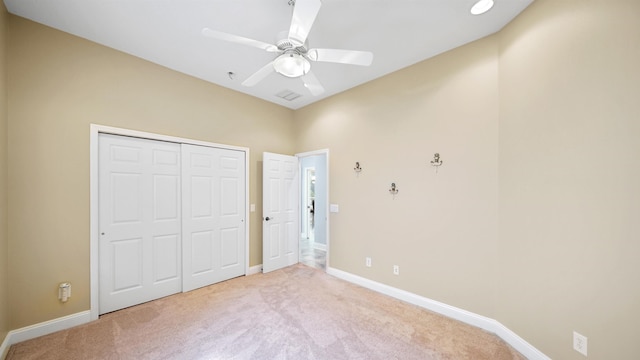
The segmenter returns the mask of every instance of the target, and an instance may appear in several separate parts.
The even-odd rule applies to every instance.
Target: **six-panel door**
[[[295,264],[299,261],[299,166],[298,157],[264,152],[263,158],[263,272],[268,272]]]
[[[182,288],[181,257],[180,150],[179,144],[103,134],[99,138],[99,182],[100,240],[99,251],[100,313],[105,313],[179,292]]]
[[[245,274],[245,166],[244,152],[183,144],[182,148],[183,182],[182,188],[183,200],[183,239],[184,267],[183,292]]]

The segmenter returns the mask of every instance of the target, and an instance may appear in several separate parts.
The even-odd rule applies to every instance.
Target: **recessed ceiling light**
[[[473,15],[478,15],[482,14],[486,12],[492,8],[494,4],[494,0],[480,0],[474,4],[470,11]]]

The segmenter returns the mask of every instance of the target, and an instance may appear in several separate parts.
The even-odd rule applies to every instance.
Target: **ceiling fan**
[[[294,78],[300,77],[306,87],[312,95],[316,96],[321,94],[325,91],[320,82],[311,71],[311,62],[329,62],[365,66],[372,64],[373,56],[371,52],[363,51],[332,49],[308,49],[307,38],[321,6],[321,0],[289,0],[289,4],[294,6],[290,29],[279,34],[277,44],[270,44],[260,41],[205,28],[201,31],[203,35],[211,38],[254,47],[270,52],[278,54],[276,58],[243,81],[241,85],[252,87],[272,73],[276,72],[287,77]]]

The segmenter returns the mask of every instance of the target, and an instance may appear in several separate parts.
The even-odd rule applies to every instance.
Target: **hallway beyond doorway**
[[[326,271],[326,251],[315,248],[314,245],[313,236],[307,238],[303,236],[300,240],[300,263],[312,267]]]

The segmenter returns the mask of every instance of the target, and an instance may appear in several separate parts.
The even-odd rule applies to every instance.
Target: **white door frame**
[[[90,320],[97,320],[99,316],[99,268],[98,264],[99,260],[99,191],[98,182],[99,176],[98,137],[100,133],[127,136],[155,140],[196,145],[242,151],[245,152],[245,172],[246,176],[245,187],[245,220],[245,242],[246,246],[245,263],[245,275],[249,273],[249,231],[250,227],[249,206],[250,199],[249,194],[249,158],[250,152],[249,148],[226,145],[190,139],[144,132],[139,131],[93,124],[90,127],[90,298]]]
[[[329,201],[330,187],[329,149],[322,149],[318,150],[295,154],[295,156],[299,159],[298,164],[300,173],[302,171],[301,167],[301,163],[300,159],[306,157],[318,155],[325,155],[326,178],[322,180],[324,180],[326,184],[326,190],[325,199],[326,207],[325,211],[326,223],[326,255],[325,272],[329,269],[330,265],[330,210],[330,205]],[[300,197],[302,197],[302,191],[300,191]],[[300,233],[300,228],[297,232]],[[316,179],[318,179],[317,174],[316,175]],[[299,203],[301,202],[299,198]]]

